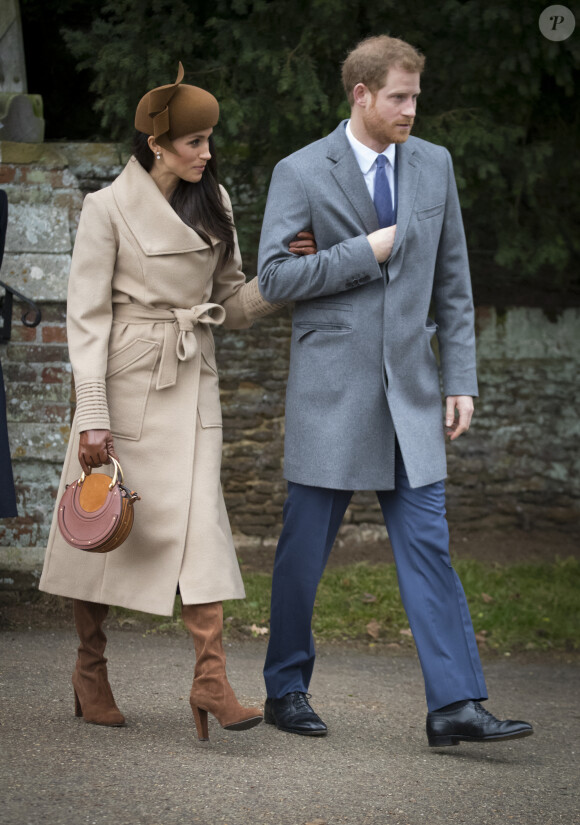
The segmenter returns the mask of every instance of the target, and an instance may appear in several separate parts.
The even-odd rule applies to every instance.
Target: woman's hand
[[[305,230],[298,233],[296,237],[289,243],[289,250],[292,254],[299,255],[309,255],[318,253],[317,247],[314,235],[311,231]]]
[[[85,474],[90,474],[92,469],[97,468],[105,464],[110,464],[110,455],[119,460],[114,449],[113,438],[110,430],[95,430],[81,431],[79,439],[79,447],[78,456],[79,462]]]

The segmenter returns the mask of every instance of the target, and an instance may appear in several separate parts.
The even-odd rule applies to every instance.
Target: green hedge
[[[269,173],[277,159],[329,132],[348,111],[339,80],[339,65],[349,49],[366,35],[381,33],[402,37],[422,50],[427,57],[415,134],[446,145],[453,154],[464,213],[478,303],[532,303],[556,306],[580,303],[580,157],[580,114],[573,95],[579,78],[580,48],[577,33],[563,42],[550,42],[539,33],[538,17],[545,4],[523,4],[516,0],[444,0],[440,5],[424,0],[385,0],[377,5],[355,0],[229,0],[111,0],[98,5],[89,0],[21,0],[29,74],[38,84],[30,91],[51,95],[46,109],[50,137],[86,137],[92,123],[95,136],[122,139],[130,134],[135,105],[145,89],[174,79],[179,58],[186,67],[186,81],[211,89],[222,103],[219,133],[223,172],[238,193],[250,192],[253,205],[243,240],[246,253],[253,256]],[[74,64],[82,74],[72,78]]]

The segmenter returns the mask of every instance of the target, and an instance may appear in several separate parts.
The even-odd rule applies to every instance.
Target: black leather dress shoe
[[[478,702],[470,700],[461,707],[454,710],[446,710],[430,712],[427,716],[426,727],[429,745],[435,747],[458,745],[460,741],[480,742],[513,739],[529,736],[533,733],[532,726],[526,722],[509,720],[498,720]]]
[[[280,730],[301,735],[312,736],[322,736],[327,734],[327,726],[313,710],[308,701],[309,695],[302,692],[291,692],[280,698],[267,698],[264,711],[264,721],[268,724],[273,724]]]

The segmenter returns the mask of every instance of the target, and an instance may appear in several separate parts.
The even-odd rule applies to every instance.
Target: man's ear
[[[372,97],[372,95],[370,91],[366,85],[362,83],[359,83],[354,86],[353,93],[354,103],[362,107],[362,108],[366,108],[368,104]]]

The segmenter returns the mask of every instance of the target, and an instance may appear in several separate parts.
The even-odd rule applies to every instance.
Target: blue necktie
[[[386,172],[386,157],[382,154],[378,154],[376,161],[376,170],[374,188],[374,203],[378,218],[380,228],[391,226],[395,224],[395,217],[392,202],[391,190],[389,184]]]

